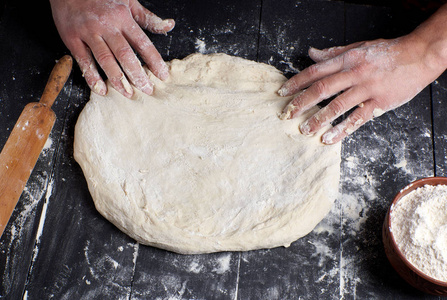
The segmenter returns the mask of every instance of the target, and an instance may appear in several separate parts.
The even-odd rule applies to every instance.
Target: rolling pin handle
[[[48,81],[41,98],[39,102],[50,108],[53,104],[58,95],[65,84],[70,74],[72,69],[73,61],[70,55],[65,55],[59,60],[57,62],[51,73]]]

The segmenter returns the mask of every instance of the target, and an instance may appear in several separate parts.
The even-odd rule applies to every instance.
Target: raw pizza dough
[[[287,79],[272,66],[222,54],[205,55],[193,54],[182,60],[174,60],[169,63],[171,75],[167,81],[163,82],[150,75],[155,87],[152,97],[135,90],[134,100],[127,99],[110,87],[108,95],[103,97],[92,93],[91,98],[81,113],[75,129],[74,155],[83,170],[97,210],[120,229],[141,243],[181,253],[204,253],[220,251],[245,250],[286,246],[310,232],[329,211],[338,194],[340,167],[340,143],[333,146],[325,146],[320,143],[320,133],[313,137],[300,135],[298,127],[304,117],[292,120],[280,120],[278,116],[292,97],[279,97],[276,92]]]

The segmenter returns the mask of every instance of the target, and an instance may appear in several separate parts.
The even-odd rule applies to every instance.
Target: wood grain
[[[72,60],[70,56],[64,56],[55,66],[50,76],[42,97],[40,103],[29,103],[24,109],[17,122],[0,155],[0,236],[2,235],[5,228],[42,150],[47,140],[56,119],[55,113],[51,110],[51,106],[68,78],[72,67]]]
[[[80,299],[221,299],[438,299],[412,288],[393,270],[386,258],[381,241],[381,225],[392,196],[410,181],[433,173],[433,151],[431,139],[435,139],[436,165],[439,175],[446,170],[446,134],[444,101],[447,79],[432,85],[437,107],[430,108],[431,91],[427,89],[407,105],[370,122],[344,142],[341,195],[332,212],[312,234],[287,248],[193,256],[183,256],[138,244],[117,229],[96,211],[81,170],[73,158],[73,133],[78,115],[87,101],[90,92],[80,71],[77,67],[69,83],[53,107],[58,117],[51,134],[52,144],[41,156],[37,163],[0,243],[0,298],[11,299]],[[223,52],[274,65],[289,76],[312,63],[306,54],[309,46],[320,48],[380,37],[394,37],[407,32],[418,22],[408,17],[401,17],[389,8],[375,7],[327,0],[273,1],[267,0],[233,1],[215,1],[141,0],[142,5],[163,18],[175,18],[177,26],[166,36],[147,33],[166,61],[184,57],[193,52]],[[59,37],[52,21],[49,4],[28,0],[5,0],[5,10],[0,10],[0,114],[0,144],[4,144],[23,107],[40,95],[54,59],[68,52]],[[431,115],[432,111],[435,125],[432,132]]]

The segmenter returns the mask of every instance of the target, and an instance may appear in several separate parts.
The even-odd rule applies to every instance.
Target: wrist
[[[423,58],[424,65],[431,70],[441,73],[447,69],[447,5],[444,5],[432,16],[418,27],[411,33],[405,37],[413,42],[409,45],[412,45],[419,50]]]

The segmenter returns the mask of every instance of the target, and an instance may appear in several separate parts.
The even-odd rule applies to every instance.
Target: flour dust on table
[[[321,133],[309,138],[300,134],[298,127],[307,115],[291,120],[280,120],[279,115],[292,97],[279,97],[277,91],[287,79],[273,66],[223,54],[193,54],[181,60],[174,60],[169,63],[171,77],[162,82],[148,72],[155,85],[153,95],[149,96],[138,91],[130,101],[110,87],[106,97],[93,94],[80,116],[75,129],[74,154],[84,173],[97,210],[107,219],[140,243],[182,253],[205,253],[223,251],[237,251],[286,246],[308,233],[325,217],[337,197],[340,169],[340,144],[327,146],[320,143]]]

